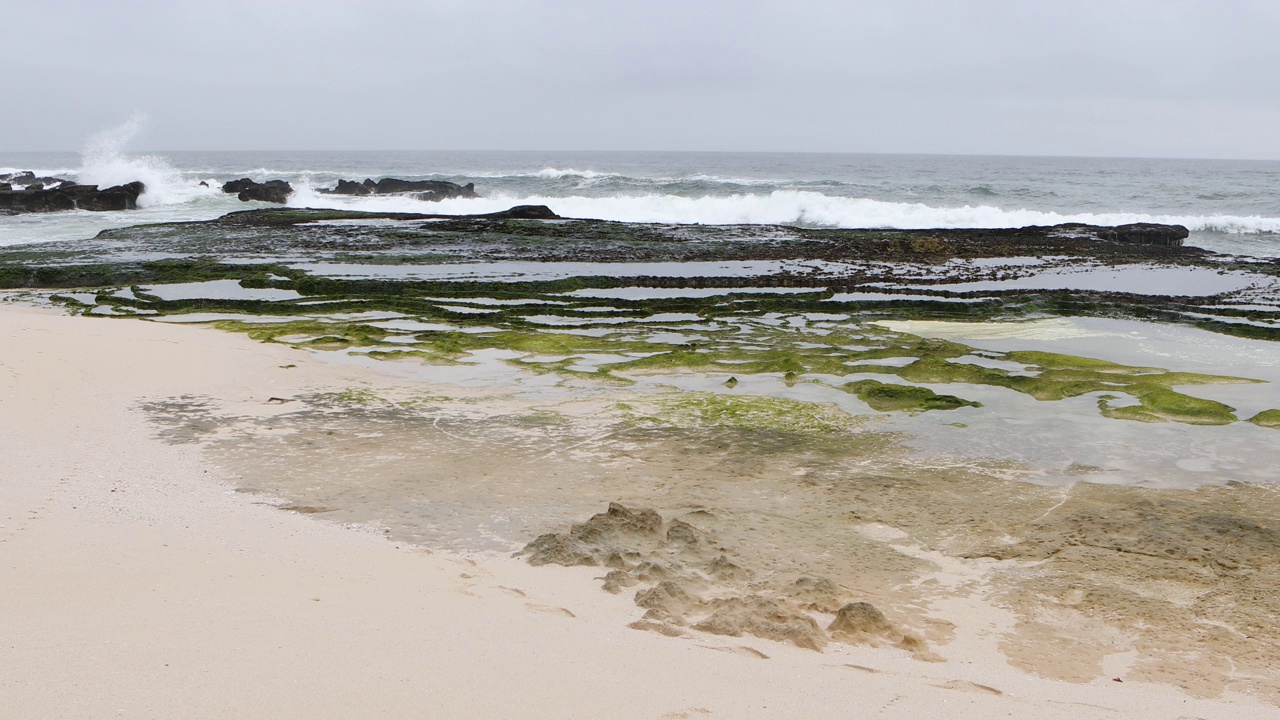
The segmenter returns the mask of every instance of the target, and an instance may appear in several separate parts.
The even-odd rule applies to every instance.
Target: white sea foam
[[[138,205],[143,208],[186,203],[219,191],[214,187],[203,188],[194,180],[187,179],[164,158],[156,156],[127,156],[124,151],[125,146],[134,138],[146,119],[136,114],[127,121],[118,126],[95,134],[81,151],[82,165],[75,173],[77,182],[106,188],[141,180],[147,189],[138,199]]]
[[[622,177],[618,174],[585,170],[549,168],[545,168],[533,174],[531,176],[546,179],[557,179],[569,177],[578,177],[586,179],[592,179],[608,177]]]
[[[824,195],[816,192],[787,190],[761,194],[691,197],[652,194],[599,197],[574,196],[562,197],[495,194],[481,198],[424,202],[398,196],[352,198],[299,192],[291,200],[292,206],[347,207],[380,211],[422,212],[448,214],[475,214],[499,211],[520,204],[545,204],[562,216],[636,222],[659,222],[689,224],[773,224],[852,228],[1007,228],[1075,222],[1102,225],[1116,225],[1140,222],[1181,224],[1193,231],[1232,233],[1280,233],[1280,217],[1220,215],[1206,216],[1159,215],[1136,213],[1062,213],[1024,209],[1010,210],[987,205],[951,207]]]

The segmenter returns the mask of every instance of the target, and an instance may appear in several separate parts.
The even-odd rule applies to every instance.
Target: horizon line
[[[173,153],[432,153],[478,154],[517,153],[612,154],[732,155],[833,155],[866,156],[945,157],[1056,159],[1137,160],[1264,162],[1280,162],[1280,157],[1165,156],[1155,155],[1038,154],[1022,153],[975,153],[847,151],[779,150],[674,150],[558,149],[414,149],[399,148],[389,149],[270,149],[259,148],[255,149],[144,149],[125,151],[125,155],[139,155]],[[0,149],[0,154],[82,154],[82,150],[8,150]]]

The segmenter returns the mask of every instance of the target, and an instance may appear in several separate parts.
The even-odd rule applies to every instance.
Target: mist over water
[[[484,213],[520,204],[546,204],[561,215],[638,222],[723,224],[756,223],[852,228],[1009,227],[1077,222],[1108,225],[1136,222],[1178,223],[1192,230],[1191,244],[1219,251],[1265,256],[1280,256],[1280,162],[1140,159],[801,154],[511,152],[125,152],[143,120],[136,118],[92,138],[78,158],[72,153],[0,153],[0,168],[31,170],[104,187],[141,179],[147,186],[138,211],[123,213],[62,213],[53,215],[0,217],[0,245],[91,237],[101,229],[141,223],[204,219],[258,206],[219,192],[220,183],[240,177],[289,180],[296,190],[289,205],[407,212]],[[474,182],[482,198],[431,203],[400,197],[334,197],[315,192],[339,180],[387,177]]]

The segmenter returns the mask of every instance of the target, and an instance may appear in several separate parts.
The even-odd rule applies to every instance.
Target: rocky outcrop
[[[1052,235],[1076,238],[1092,238],[1105,241],[1122,243],[1171,247],[1179,247],[1189,235],[1189,230],[1185,226],[1149,223],[1135,223],[1111,227],[1090,225],[1078,223],[1067,223],[1048,228]]]
[[[544,205],[519,205],[503,211],[479,215],[462,216],[466,217],[488,219],[532,219],[545,220],[562,218],[548,207]]]
[[[361,183],[345,180],[339,180],[333,189],[322,189],[318,192],[329,194],[354,195],[405,195],[419,200],[434,201],[456,198],[472,198],[479,197],[474,188],[474,183],[460,185],[452,182],[431,180],[413,181],[391,178],[384,178],[379,180],[366,179]]]
[[[49,212],[72,210],[105,211],[119,211],[136,209],[138,197],[145,191],[145,184],[136,181],[128,184],[102,189],[95,185],[76,185],[54,178],[58,184],[50,189],[44,189],[46,178],[36,178],[32,175],[19,177],[16,182],[6,183],[8,189],[0,188],[0,212],[8,214]],[[27,183],[23,190],[13,190],[14,185]]]
[[[334,189],[322,189],[318,192],[328,194],[357,195],[368,195],[374,192],[371,181],[366,180],[366,184],[340,179]]]
[[[1133,223],[1119,226],[1100,232],[1099,236],[1105,240],[1137,244],[1169,246],[1180,246],[1189,235],[1189,230],[1184,226],[1147,223]]]
[[[839,588],[828,579],[802,576],[789,584],[777,583],[735,563],[712,534],[682,519],[665,520],[657,511],[610,503],[607,510],[560,533],[542,534],[519,551],[531,565],[596,566],[610,569],[603,578],[603,589],[616,594],[635,586],[634,603],[647,612],[630,627],[673,636],[685,635],[688,630],[735,637],[750,635],[820,651],[831,640],[852,644],[893,645],[911,652],[919,659],[936,659],[919,636],[893,623],[881,610],[867,602],[846,602]],[[836,615],[825,631],[812,616],[813,612]]]
[[[0,174],[0,190],[12,190],[15,186],[22,190],[31,190],[52,189],[64,186],[70,186],[76,184],[71,181],[62,178],[50,177],[37,177],[31,170],[12,173]]]
[[[237,194],[239,201],[258,201],[284,204],[293,193],[293,189],[288,182],[281,180],[272,180],[262,183],[257,182],[249,178],[243,178],[225,183],[222,188],[224,193]]]

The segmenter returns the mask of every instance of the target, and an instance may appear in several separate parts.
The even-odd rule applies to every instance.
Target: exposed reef
[[[468,217],[289,209],[233,213],[214,221],[154,225],[105,231],[92,241],[13,248],[0,253],[0,287],[99,287],[103,291],[57,295],[72,307],[97,314],[177,316],[204,313],[223,328],[315,350],[342,351],[357,348],[375,358],[452,364],[489,349],[517,353],[508,361],[531,371],[624,384],[643,373],[724,373],[728,386],[749,375],[779,374],[786,383],[813,382],[840,387],[876,410],[917,412],[981,407],[977,400],[923,386],[953,383],[1001,388],[1047,402],[1090,395],[1103,417],[1130,421],[1220,425],[1237,422],[1235,406],[1181,391],[1183,385],[1252,382],[1246,378],[1175,372],[1042,352],[982,353],[967,345],[892,332],[866,324],[882,318],[1018,319],[1052,314],[1113,316],[1180,322],[1244,337],[1280,338],[1280,265],[1240,261],[1193,249],[1146,242],[1116,242],[1117,229],[1076,225],[1006,230],[828,230],[751,226],[669,226],[563,219],[544,206],[520,206],[501,213]],[[1139,238],[1180,229],[1143,226],[1132,230]],[[1262,427],[1276,424],[1265,413],[1251,419]]]

